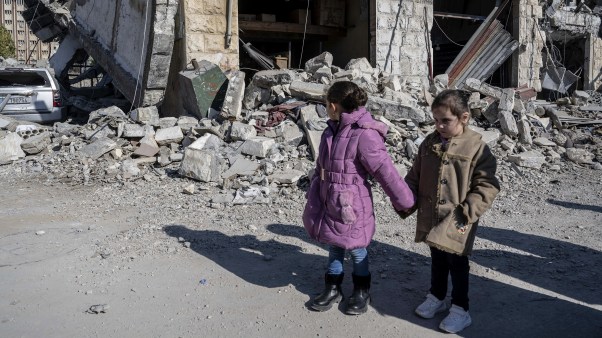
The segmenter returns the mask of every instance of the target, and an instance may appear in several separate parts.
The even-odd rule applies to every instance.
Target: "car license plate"
[[[11,98],[9,100],[8,104],[26,104],[31,102],[31,101],[30,97],[20,96],[11,96]],[[0,101],[4,101],[4,97],[0,97]]]

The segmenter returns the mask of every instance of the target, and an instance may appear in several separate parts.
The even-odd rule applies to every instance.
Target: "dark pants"
[[[469,308],[468,290],[469,288],[469,264],[468,257],[445,252],[434,247],[430,247],[432,260],[431,271],[431,286],[430,293],[440,300],[444,299],[447,293],[448,275],[451,274],[452,284],[452,304],[462,307],[467,312]]]

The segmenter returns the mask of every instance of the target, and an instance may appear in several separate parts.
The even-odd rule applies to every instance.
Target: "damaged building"
[[[600,24],[599,7],[596,1],[544,1],[524,0],[458,1],[426,0],[404,1],[382,0],[292,0],[288,1],[212,0],[191,1],[177,0],[143,0],[104,2],[80,0],[29,0],[24,3],[30,10],[24,12],[32,30],[43,41],[61,40],[60,48],[51,60],[58,78],[64,78],[71,66],[89,56],[98,67],[91,76],[107,76],[104,85],[110,82],[133,106],[158,105],[164,116],[176,116],[187,112],[181,101],[182,83],[179,72],[193,69],[192,60],[209,61],[225,72],[240,69],[247,73],[247,84],[255,70],[278,68],[300,69],[308,59],[325,51],[332,53],[334,65],[346,65],[351,59],[366,58],[371,66],[419,86],[431,84],[436,74],[448,74],[450,86],[461,88],[468,77],[486,81],[501,87],[532,88],[537,92],[548,91],[564,94],[570,89],[597,89],[601,82],[602,45],[599,34]]]

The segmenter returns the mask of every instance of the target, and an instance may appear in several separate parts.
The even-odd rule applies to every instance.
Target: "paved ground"
[[[110,185],[72,186],[60,184],[0,166],[0,337],[235,337],[311,337],[432,337],[444,335],[436,329],[444,313],[431,320],[419,319],[412,310],[422,300],[428,288],[430,260],[425,245],[413,243],[414,217],[401,222],[377,190],[378,231],[370,248],[373,304],[367,314],[355,317],[344,315],[340,308],[319,314],[308,310],[306,304],[320,289],[327,251],[309,240],[299,222],[304,192],[295,188],[274,197],[271,205],[232,206],[215,209],[208,207],[210,196],[218,192],[217,188],[198,185],[201,190],[193,196],[180,193],[187,180],[169,178]],[[491,211],[483,219],[471,265],[471,312],[474,324],[460,334],[469,337],[602,337],[602,292],[600,288],[602,257],[602,180],[600,172],[576,168],[559,173],[530,173],[505,180],[505,188]],[[91,305],[107,304],[106,313],[87,313]],[[343,288],[349,294],[352,286],[348,277]]]

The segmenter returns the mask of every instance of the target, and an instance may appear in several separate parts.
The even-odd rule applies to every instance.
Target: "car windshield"
[[[46,85],[46,81],[44,77],[40,73],[36,72],[28,71],[0,71],[0,86],[42,86]]]

